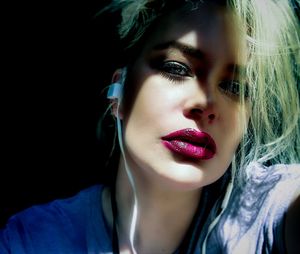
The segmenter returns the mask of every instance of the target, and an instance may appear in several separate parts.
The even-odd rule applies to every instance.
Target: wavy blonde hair
[[[249,57],[246,69],[246,78],[250,88],[251,115],[249,125],[246,133],[241,143],[241,148],[239,151],[239,166],[244,167],[252,161],[257,161],[263,164],[269,164],[285,163],[287,164],[300,162],[300,108],[299,104],[300,42],[299,20],[297,20],[293,6],[289,0],[230,0],[229,3],[232,7],[247,29],[247,39],[249,51]],[[244,171],[237,171],[241,176]]]
[[[219,4],[227,5],[239,19],[246,30],[246,36],[249,52],[249,56],[245,73],[245,78],[249,88],[249,99],[251,107],[251,116],[243,138],[232,164],[234,168],[243,168],[253,161],[257,161],[263,164],[300,163],[300,108],[299,104],[300,60],[299,20],[297,19],[295,6],[299,4],[299,0],[290,1],[286,0],[235,0],[221,1],[213,0]],[[127,48],[135,48],[147,32],[149,26],[170,9],[183,5],[190,5],[190,8],[195,8],[204,1],[180,0],[166,1],[160,0],[113,0],[111,4],[107,9],[112,10],[117,10],[121,12],[122,20],[119,26],[119,37],[126,40]],[[238,170],[238,179],[243,179],[243,170]],[[242,96],[240,102],[245,103]]]

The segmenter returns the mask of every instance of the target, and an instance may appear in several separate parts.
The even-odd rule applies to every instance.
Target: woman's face
[[[130,167],[134,174],[142,183],[186,190],[196,189],[209,184],[215,181],[222,176],[230,164],[234,154],[243,134],[243,123],[248,120],[239,102],[238,83],[231,80],[238,80],[238,73],[245,63],[245,56],[240,53],[245,51],[245,45],[241,41],[233,17],[228,10],[210,4],[203,4],[199,9],[188,12],[179,11],[162,19],[147,40],[141,53],[133,64],[129,74],[129,81],[130,89],[135,91],[133,100],[130,105],[126,105],[123,115],[127,159]]]

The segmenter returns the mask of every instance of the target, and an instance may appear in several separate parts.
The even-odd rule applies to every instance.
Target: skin
[[[138,196],[140,217],[137,225],[135,246],[138,253],[172,253],[182,240],[191,222],[201,195],[202,187],[214,182],[225,173],[230,163],[243,134],[243,127],[248,119],[248,115],[240,104],[237,96],[228,86],[220,85],[222,81],[227,81],[238,78],[234,72],[232,66],[237,65],[241,66],[245,64],[245,56],[240,52],[245,52],[245,46],[237,37],[238,32],[233,23],[234,18],[229,11],[206,3],[197,10],[192,11],[187,14],[181,11],[165,17],[151,35],[141,53],[133,64],[128,77],[135,98],[130,104],[122,105],[120,112],[124,125],[124,136],[126,147],[126,159],[134,177]],[[211,160],[192,160],[173,153],[162,144],[161,138],[169,133],[184,128],[191,128],[209,133],[217,145],[217,152]],[[116,185],[116,199],[119,213],[118,222],[119,238],[121,253],[131,253],[128,236],[131,210],[133,202],[131,188],[126,175],[123,158],[121,156]],[[192,56],[177,47],[161,47],[157,50],[157,46],[170,41],[186,45],[201,52],[201,57]],[[109,188],[103,192],[103,204],[105,217],[112,228],[112,220]],[[179,68],[174,71],[174,65]]]

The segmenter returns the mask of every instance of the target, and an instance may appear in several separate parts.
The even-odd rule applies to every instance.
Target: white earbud
[[[117,82],[112,84],[109,86],[109,89],[107,93],[107,98],[110,99],[121,99],[123,92],[123,85],[121,83]]]
[[[116,82],[112,83],[109,87],[109,89],[107,93],[107,98],[110,99],[116,99],[118,100],[118,104],[120,104],[123,94],[123,89],[126,77],[127,70],[125,66],[124,68],[120,69],[119,74],[119,78]]]

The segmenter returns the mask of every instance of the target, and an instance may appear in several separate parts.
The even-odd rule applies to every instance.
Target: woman
[[[120,34],[126,44],[127,64],[113,74],[113,83],[108,93],[113,114],[116,119],[121,153],[113,182],[110,186],[95,186],[67,200],[58,200],[46,205],[33,207],[11,218],[7,226],[0,234],[0,253],[278,253],[293,253],[295,249],[293,234],[298,217],[300,186],[299,90],[297,84],[299,69],[299,25],[290,2],[286,0],[216,1],[113,1],[108,10],[120,10],[122,15]]]

